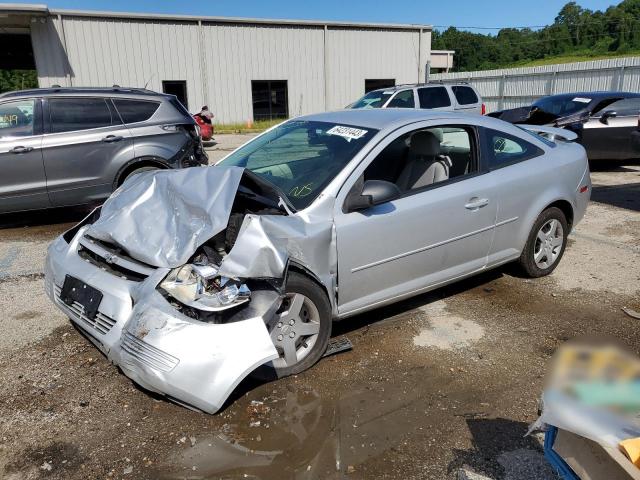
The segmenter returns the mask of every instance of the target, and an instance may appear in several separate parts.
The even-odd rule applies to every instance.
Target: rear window
[[[418,89],[418,94],[420,102],[420,108],[427,109],[446,107],[451,105],[449,95],[445,87],[427,87]]]
[[[82,98],[55,98],[49,100],[49,106],[51,126],[51,132],[55,133],[84,130],[110,126],[112,122],[111,112],[104,98]]]
[[[112,99],[124,123],[128,124],[131,123],[142,122],[148,120],[157,110],[160,104],[157,102],[137,100],[117,99]]]
[[[475,104],[479,102],[479,100],[476,94],[472,88],[465,86],[452,86],[452,90],[457,100],[458,104],[463,105]]]

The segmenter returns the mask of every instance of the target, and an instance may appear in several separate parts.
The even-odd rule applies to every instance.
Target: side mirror
[[[354,192],[350,193],[345,202],[345,212],[348,213],[355,211],[362,210],[377,205],[385,203],[399,197],[401,193],[399,188],[393,183],[382,180],[366,180],[360,193]]]
[[[608,122],[609,118],[613,118],[617,117],[617,112],[615,111],[604,111],[600,118],[600,122],[604,124],[608,124]]]

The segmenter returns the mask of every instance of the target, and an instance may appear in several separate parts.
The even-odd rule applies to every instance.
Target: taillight
[[[482,102],[481,109],[481,114],[484,115],[486,114],[486,105],[483,103]]]
[[[580,193],[584,193],[588,191],[588,186],[586,185],[584,186],[582,186],[579,191]]]

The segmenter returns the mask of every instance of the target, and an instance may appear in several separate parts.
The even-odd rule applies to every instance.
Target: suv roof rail
[[[146,88],[132,87],[122,87],[115,85],[112,87],[61,87],[57,85],[53,85],[52,87],[38,88],[6,92],[7,93],[0,94],[0,98],[15,97],[31,95],[45,95],[53,93],[100,93],[104,94],[113,93],[128,93],[150,95],[165,95]]]
[[[399,84],[392,86],[384,88],[376,89],[379,90],[392,89],[396,89],[402,87],[418,87],[432,85],[449,85],[453,84],[464,85],[469,85],[469,82],[465,81],[452,81],[446,82],[442,80],[434,80],[432,81],[416,83],[409,83]]]

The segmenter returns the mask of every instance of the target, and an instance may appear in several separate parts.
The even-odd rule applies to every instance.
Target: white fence
[[[533,67],[467,72],[433,74],[429,76],[429,81],[441,81],[445,83],[464,81],[474,85],[482,95],[488,112],[526,105],[540,97],[557,93],[606,90],[615,90],[640,92],[640,56],[620,58]]]

